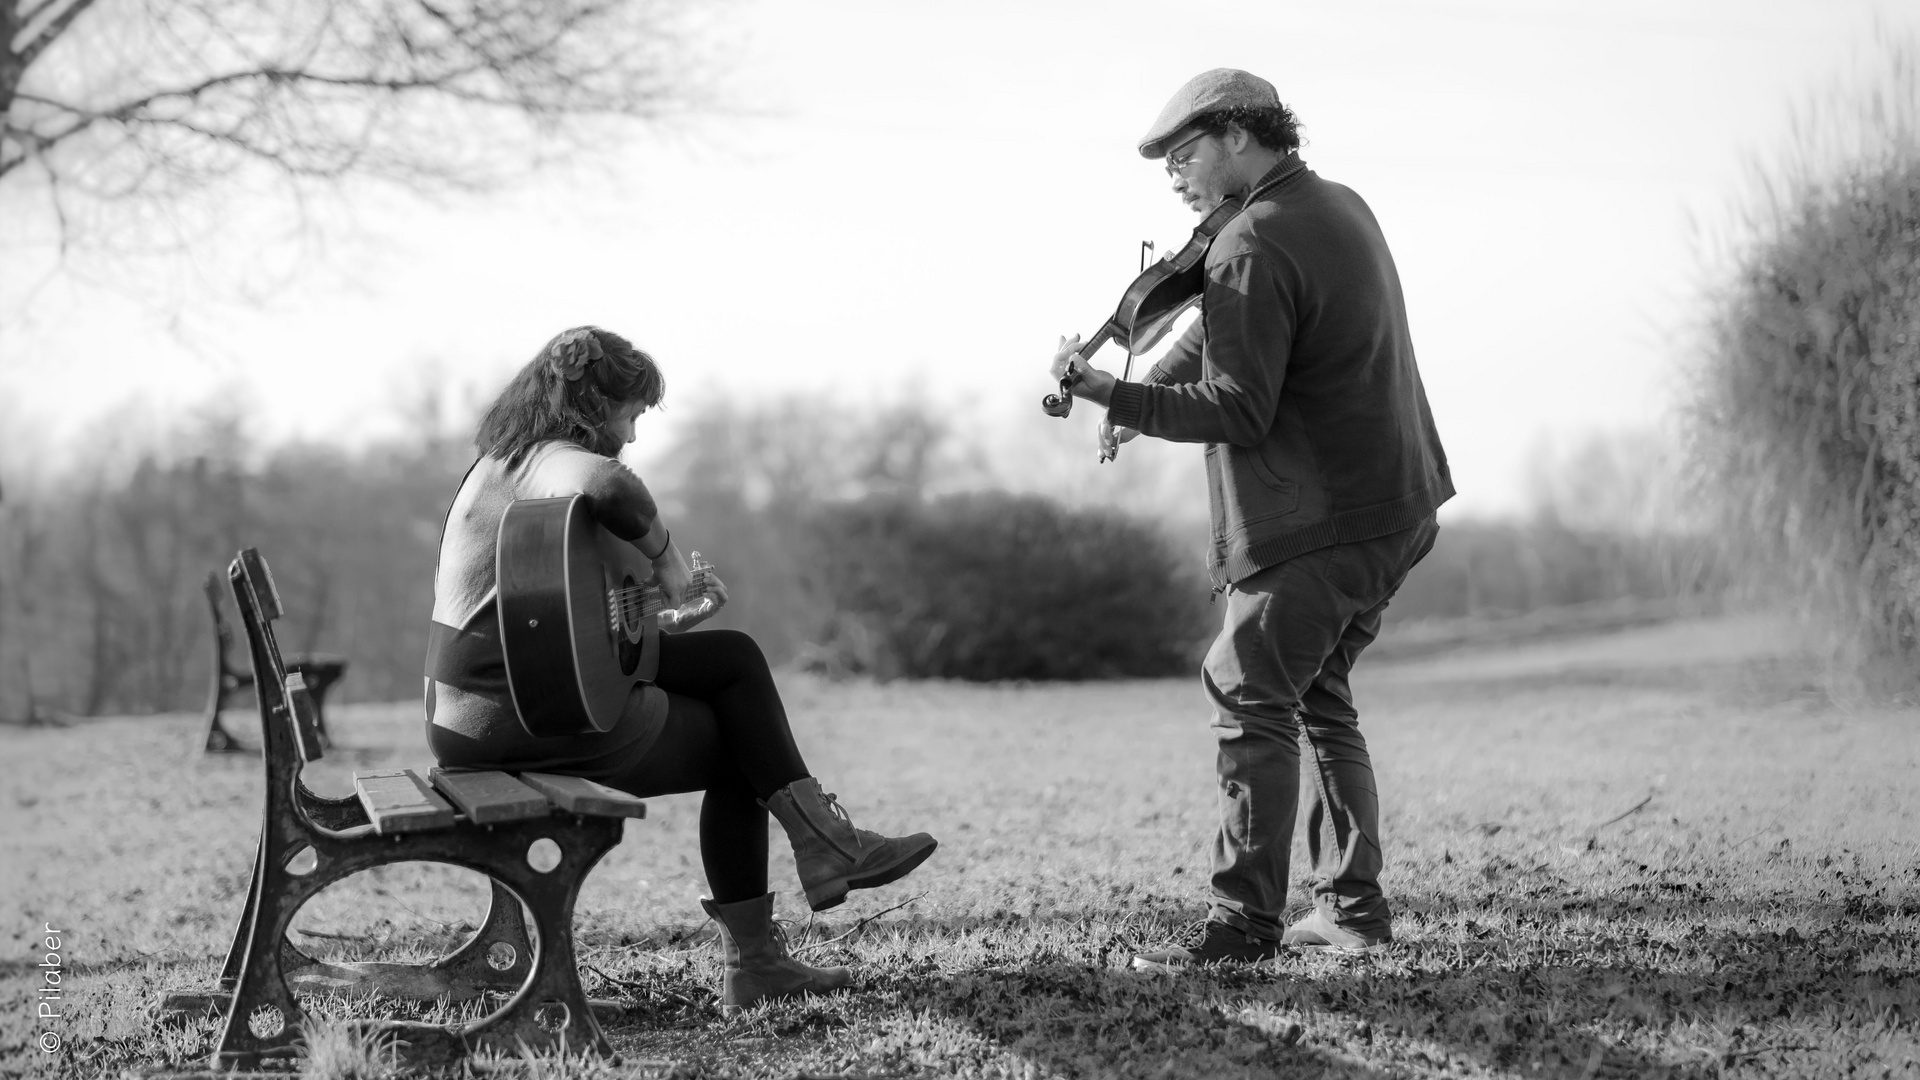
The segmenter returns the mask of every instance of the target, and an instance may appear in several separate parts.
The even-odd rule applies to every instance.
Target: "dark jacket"
[[[1216,589],[1318,547],[1379,537],[1417,524],[1455,492],[1419,375],[1397,270],[1377,222],[1361,197],[1342,185],[1322,180],[1291,155],[1256,187],[1246,209],[1215,238],[1207,254],[1202,317],[1140,383],[1119,383],[1110,404],[1111,422],[1172,441],[1205,442],[1212,526],[1209,568]]]

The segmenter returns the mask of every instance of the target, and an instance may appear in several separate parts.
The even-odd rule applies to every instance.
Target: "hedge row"
[[[1069,679],[1164,675],[1192,671],[1211,628],[1205,580],[1152,525],[1111,512],[1069,509],[1045,498],[990,491],[924,501],[880,498],[824,506],[807,517],[806,532],[812,554],[801,573],[823,614],[801,661],[818,669],[883,677],[945,677],[967,679]]]

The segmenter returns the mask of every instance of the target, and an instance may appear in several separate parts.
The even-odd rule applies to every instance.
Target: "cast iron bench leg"
[[[525,784],[504,773],[435,774],[435,783],[464,808],[459,812],[422,779],[406,771],[357,775],[355,798],[326,798],[311,792],[299,779],[304,763],[321,757],[318,711],[304,674],[290,673],[273,638],[271,621],[280,615],[280,600],[256,552],[247,550],[228,572],[250,649],[261,719],[267,796],[249,895],[220,976],[229,1007],[212,1063],[216,1069],[257,1066],[264,1059],[292,1056],[311,1019],[296,997],[296,985],[315,990],[376,990],[419,999],[470,999],[497,992],[508,1000],[485,1018],[463,1026],[377,1020],[352,1025],[379,1038],[391,1037],[410,1063],[449,1062],[483,1047],[504,1052],[558,1047],[613,1056],[580,983],[571,930],[575,903],[588,872],[621,840],[625,816],[643,816],[644,803],[578,778],[525,774]],[[490,908],[481,928],[461,947],[432,964],[330,963],[302,953],[287,937],[294,916],[311,897],[340,880],[377,866],[418,861],[447,863],[483,874],[490,879]],[[532,857],[543,843],[557,847],[557,861]]]

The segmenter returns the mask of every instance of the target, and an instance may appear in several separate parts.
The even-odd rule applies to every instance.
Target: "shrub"
[[[809,584],[823,604],[824,624],[802,659],[816,669],[890,677],[1069,679],[1176,674],[1194,670],[1197,646],[1209,635],[1207,587],[1197,568],[1185,569],[1155,526],[1111,512],[1069,509],[1042,497],[989,492],[925,500],[878,498],[822,506],[809,518]]]
[[[1771,201],[1752,221],[1730,281],[1715,300],[1701,373],[1697,433],[1704,478],[1722,510],[1723,531],[1755,578],[1782,586],[1828,618],[1854,661],[1896,658],[1909,670],[1916,651],[1915,620],[1920,611],[1920,137],[1913,50],[1895,49],[1880,86],[1858,96],[1838,98],[1802,121],[1797,156],[1766,179]]]
[[[1655,533],[1642,536],[1616,531],[1571,528],[1549,518],[1530,522],[1464,520],[1443,525],[1432,551],[1415,567],[1385,613],[1389,627],[1406,620],[1506,616],[1547,608],[1631,599],[1713,602],[1723,585],[1722,572],[1709,539],[1676,533]]]

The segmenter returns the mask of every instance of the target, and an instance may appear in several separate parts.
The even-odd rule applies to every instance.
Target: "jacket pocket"
[[[1213,515],[1216,541],[1225,541],[1237,534],[1243,537],[1248,526],[1293,514],[1299,506],[1299,488],[1297,483],[1279,476],[1261,460],[1256,450],[1224,445],[1209,446],[1208,461],[1211,491],[1218,500]]]
[[[1280,476],[1266,459],[1264,451],[1267,444],[1263,444],[1243,452],[1255,474],[1261,482],[1280,496],[1285,505],[1285,512],[1290,512],[1298,506],[1298,483]]]

